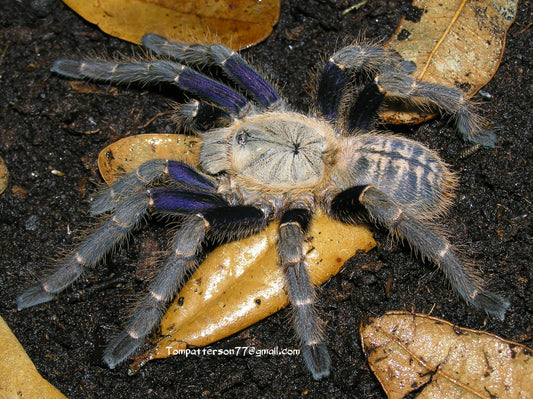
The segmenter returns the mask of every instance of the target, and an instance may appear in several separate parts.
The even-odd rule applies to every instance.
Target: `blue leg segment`
[[[246,98],[229,87],[183,65],[174,62],[162,60],[131,62],[97,61],[82,61],[63,59],[55,62],[51,69],[55,73],[75,79],[82,79],[86,78],[119,83],[166,83],[175,85],[187,92],[220,108],[233,115],[241,116],[250,110],[251,105]]]
[[[210,209],[226,205],[226,202],[220,197],[213,194],[209,194],[164,188],[165,189],[154,189],[150,190],[150,193],[153,209],[163,213],[179,214],[184,215],[193,214],[199,212],[203,212]]]
[[[193,45],[177,42],[172,42],[160,36],[152,34],[147,34],[141,40],[143,45],[158,54],[170,57],[178,61],[186,64],[213,65],[220,67],[229,78],[240,86],[260,104],[268,109],[273,109],[284,104],[280,96],[272,86],[258,73],[237,53],[222,45],[217,44],[213,45],[191,44]]]
[[[216,189],[214,181],[202,175],[189,165],[179,161],[169,160],[167,167],[167,172],[171,178],[172,178],[183,187],[192,191],[196,191],[209,193],[214,193]]]

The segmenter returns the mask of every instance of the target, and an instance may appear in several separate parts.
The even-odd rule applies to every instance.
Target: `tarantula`
[[[91,61],[57,60],[51,71],[75,79],[86,78],[119,83],[165,83],[175,85],[196,99],[176,109],[178,122],[198,133],[202,139],[199,170],[181,162],[160,159],[149,161],[104,191],[91,204],[92,215],[111,213],[53,272],[23,292],[17,300],[19,310],[46,302],[75,281],[87,267],[95,266],[150,213],[179,216],[180,224],[167,257],[145,295],[136,305],[124,331],[111,341],[104,354],[104,361],[112,368],[132,354],[159,322],[162,312],[195,267],[204,242],[219,243],[239,239],[262,230],[272,220],[280,220],[278,247],[280,264],[286,275],[286,289],[292,307],[295,330],[301,341],[303,357],[314,378],[319,379],[329,374],[330,358],[325,344],[322,323],[315,308],[315,291],[309,279],[302,246],[315,211],[320,208],[332,218],[354,224],[366,220],[384,226],[397,238],[405,240],[420,256],[438,264],[458,294],[471,305],[502,319],[509,302],[484,288],[480,277],[460,261],[454,249],[435,222],[448,208],[455,183],[453,175],[435,153],[418,142],[392,135],[368,132],[386,95],[433,106],[456,116],[459,130],[466,139],[488,145],[494,145],[495,136],[480,129],[475,115],[459,90],[414,80],[410,75],[416,68],[394,52],[375,46],[351,45],[335,53],[325,67],[317,90],[317,109],[307,114],[294,112],[270,84],[237,54],[224,46],[175,43],[155,35],[146,35],[141,42],[160,58],[138,61]],[[206,65],[223,71],[231,87],[191,68]],[[366,78],[365,87],[356,101],[351,85]]]

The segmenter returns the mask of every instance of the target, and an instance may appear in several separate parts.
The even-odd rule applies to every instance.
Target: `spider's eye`
[[[236,140],[237,144],[242,145],[246,144],[246,143],[248,140],[249,134],[247,130],[243,130],[236,134]]]

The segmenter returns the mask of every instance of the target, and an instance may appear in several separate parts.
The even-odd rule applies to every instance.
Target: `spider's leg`
[[[357,75],[364,78],[371,78],[386,65],[390,64],[394,59],[401,63],[401,58],[395,53],[378,46],[368,45],[353,45],[342,48],[332,55],[324,69],[319,83],[317,95],[318,109],[322,115],[332,120],[337,120],[339,117],[345,102],[350,100],[351,95],[353,91],[354,77]],[[367,99],[370,93],[366,94]],[[376,101],[379,107],[380,102]]]
[[[302,353],[307,366],[316,380],[329,376],[330,360],[323,336],[322,324],[316,312],[315,305],[315,290],[309,278],[303,247],[304,240],[310,223],[311,213],[305,209],[292,209],[285,212],[281,218],[279,230],[279,251],[282,267],[285,273],[287,293],[293,310],[294,324],[296,332],[302,343]]]
[[[479,116],[474,112],[472,104],[466,99],[463,93],[460,89],[422,81],[418,81],[407,74],[388,71],[376,76],[376,82],[379,86],[387,95],[402,98],[415,103],[416,104],[433,106],[455,117],[458,131],[461,133],[464,139],[472,142],[477,143],[490,147],[494,147],[496,142],[496,137],[494,133],[482,128],[482,122]]]
[[[91,215],[98,215],[114,209],[119,201],[128,196],[149,186],[166,175],[173,179],[175,185],[183,189],[196,192],[211,193],[215,193],[215,182],[205,176],[200,174],[192,167],[182,162],[172,160],[154,159],[144,163],[136,170],[123,176],[114,184],[103,191],[94,200],[91,205]]]
[[[147,191],[136,193],[130,197],[124,199],[117,204],[112,218],[104,222],[97,228],[68,256],[62,262],[52,273],[46,276],[39,282],[30,287],[18,296],[17,303],[19,310],[52,300],[55,295],[69,286],[82,274],[86,267],[96,266],[107,253],[127,236],[147,213],[150,203],[150,197]]]
[[[413,249],[423,257],[435,263],[441,268],[455,290],[466,302],[475,307],[484,310],[487,314],[503,318],[509,302],[496,294],[489,292],[483,287],[483,283],[475,271],[465,266],[458,258],[453,248],[444,235],[428,222],[419,219],[414,215],[401,207],[390,195],[370,185],[350,188],[338,194],[331,202],[330,214],[334,217],[340,219],[345,219],[348,214],[359,214],[364,208],[368,211],[370,218],[385,226],[394,235],[407,241]]]
[[[284,106],[284,102],[274,88],[237,53],[223,45],[217,44],[210,45],[200,44],[189,44],[169,41],[163,37],[153,34],[147,34],[141,40],[143,45],[158,54],[170,57],[184,64],[198,65],[214,65],[220,67],[228,77],[240,86],[261,105],[268,109],[273,109]]]
[[[161,266],[161,270],[149,286],[148,292],[136,305],[124,331],[117,336],[107,347],[104,354],[104,361],[112,368],[130,356],[142,343],[145,336],[150,333],[159,322],[166,305],[174,297],[189,275],[196,266],[196,258],[207,235],[212,235],[221,240],[242,238],[261,230],[265,224],[265,216],[259,209],[249,206],[222,206],[204,210],[196,209],[192,215],[186,217],[181,227],[177,232],[173,241],[170,255]],[[161,209],[165,212],[172,212],[173,201],[181,201],[178,194],[172,196],[171,191],[165,191],[164,195],[154,198],[154,207]],[[176,213],[183,213],[183,204],[176,204]]]
[[[121,83],[166,83],[174,85],[198,98],[216,106],[231,115],[242,116],[249,112],[252,107],[251,103],[242,95],[229,87],[206,76],[184,65],[172,61],[160,60],[128,62],[129,61],[104,61],[100,60],[86,61],[63,59],[55,62],[51,69],[55,73],[75,79],[93,79],[103,81]]]

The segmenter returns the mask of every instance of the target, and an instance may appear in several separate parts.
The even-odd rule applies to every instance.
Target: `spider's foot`
[[[315,380],[319,380],[323,378],[328,377],[330,373],[330,358],[325,344],[321,343],[313,345],[302,345],[301,352],[308,368],[312,374]]]
[[[110,369],[114,369],[117,365],[123,361],[136,351],[143,341],[142,338],[135,338],[130,335],[127,331],[124,331],[111,342],[106,349],[104,353],[103,359]]]
[[[505,316],[505,312],[510,305],[509,301],[496,294],[486,291],[482,291],[477,294],[470,302],[474,307],[484,310],[488,315],[497,317],[503,321]]]
[[[481,130],[475,135],[471,137],[465,137],[471,142],[483,145],[485,147],[491,147],[491,148],[495,147],[495,145],[497,141],[497,137],[495,133],[489,130]]]
[[[54,294],[50,293],[46,291],[41,283],[38,283],[30,287],[20,294],[17,298],[17,304],[18,310],[20,310],[40,304],[45,303],[50,301],[54,298]]]

